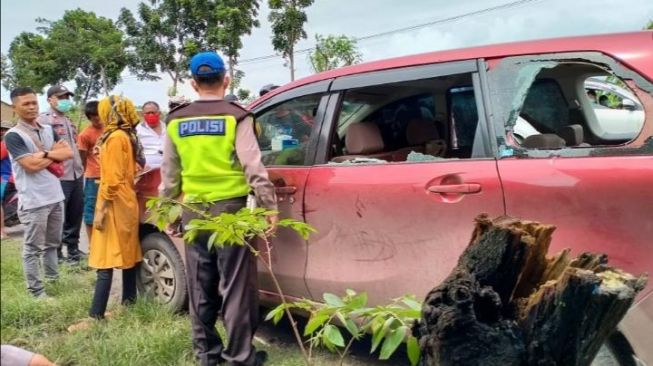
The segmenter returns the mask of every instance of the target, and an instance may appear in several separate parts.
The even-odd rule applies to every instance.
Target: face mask
[[[61,112],[64,113],[65,113],[71,110],[72,106],[72,102],[71,101],[67,99],[62,99],[64,100],[58,100],[56,109]]]
[[[157,113],[158,114],[145,114],[144,117],[145,122],[151,127],[155,127],[159,125],[160,117],[161,116]]]

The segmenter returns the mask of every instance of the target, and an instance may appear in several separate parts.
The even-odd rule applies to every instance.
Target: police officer
[[[84,184],[84,170],[80,154],[77,145],[77,131],[73,123],[65,114],[71,110],[73,105],[70,99],[73,95],[64,85],[54,85],[47,90],[47,99],[50,109],[39,116],[37,122],[41,124],[49,124],[60,139],[65,140],[74,152],[73,158],[64,162],[64,174],[60,179],[65,198],[64,205],[64,220],[62,242],[67,246],[68,262],[72,264],[79,264],[80,260],[84,255],[79,249],[80,232],[83,214]],[[60,262],[64,258],[60,247],[58,253]]]
[[[223,100],[229,82],[223,60],[214,51],[196,54],[191,60],[192,86],[199,95],[199,100],[182,105],[171,111],[167,119],[167,134],[164,140],[162,168],[162,195],[169,198],[178,198],[182,193],[186,202],[193,203],[193,198],[202,196],[204,201],[212,202],[209,211],[215,215],[224,212],[235,212],[245,206],[248,193],[253,189],[260,207],[277,210],[274,188],[261,161],[261,153],[257,143],[252,115],[240,106]],[[231,365],[262,365],[267,357],[264,351],[255,352],[252,342],[258,320],[258,295],[256,259],[246,247],[232,246],[211,250],[207,248],[208,235],[200,235],[186,249],[186,263],[190,301],[189,305],[192,324],[193,347],[201,365],[214,365],[225,361]],[[224,347],[214,326],[221,312],[228,336],[228,348]],[[279,219],[273,215],[269,220],[272,234]],[[182,218],[184,225],[195,216],[185,212]]]

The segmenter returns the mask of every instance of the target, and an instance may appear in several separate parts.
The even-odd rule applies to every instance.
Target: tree
[[[60,83],[72,80],[76,81],[76,99],[85,101],[101,92],[107,94],[120,80],[120,75],[127,65],[127,59],[124,49],[123,34],[110,19],[98,17],[95,13],[78,9],[65,12],[62,20],[52,21],[40,18],[36,20],[43,26],[37,27],[38,33],[23,32],[14,39],[10,47],[9,56],[13,70],[13,77],[16,84],[30,86],[41,91],[46,85]]]
[[[11,90],[16,86],[14,74],[13,70],[8,58],[5,54],[0,54],[1,62],[0,78],[2,86],[6,89]]]
[[[646,29],[650,29],[649,30],[653,29],[653,20],[649,21],[649,22],[646,28]]]
[[[361,61],[361,55],[357,50],[356,40],[343,35],[338,36],[330,35],[325,37],[318,34],[316,36],[316,45],[314,50],[309,55],[309,59],[312,67],[315,72],[321,72],[344,66],[355,64]]]
[[[215,21],[219,26],[209,27],[207,34],[207,40],[208,44],[219,48],[227,59],[228,67],[232,83],[230,86],[230,92],[232,95],[237,88],[234,82],[237,72],[236,67],[240,49],[243,47],[242,38],[245,34],[251,34],[252,28],[259,27],[260,23],[256,18],[258,15],[259,4],[258,0],[221,0],[217,5],[214,13]]]
[[[273,37],[272,42],[273,46],[276,51],[281,52],[282,56],[288,60],[290,70],[291,82],[295,79],[294,70],[294,47],[298,41],[307,37],[306,31],[302,28],[307,19],[306,13],[302,10],[311,5],[314,0],[269,0],[269,6],[272,11],[269,16],[269,20],[272,24]]]
[[[247,34],[259,23],[255,20],[258,10],[258,0],[225,0],[221,1],[209,0],[194,1],[186,0],[149,0],[150,5],[140,2],[138,9],[138,19],[126,8],[121,9],[118,23],[128,36],[127,42],[130,61],[130,71],[136,75],[139,80],[159,80],[158,72],[167,74],[173,83],[171,93],[176,94],[178,84],[189,77],[188,64],[191,56],[202,50],[209,49],[220,49],[227,53],[230,64],[236,65],[241,45],[240,36]]]
[[[255,96],[253,95],[249,89],[242,89],[242,88],[237,90],[236,94],[241,104],[245,105],[249,104],[255,100]]]

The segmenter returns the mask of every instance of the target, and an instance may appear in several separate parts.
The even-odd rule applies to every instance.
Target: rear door
[[[309,239],[306,280],[312,296],[318,300],[324,292],[343,293],[348,288],[369,293],[371,303],[379,304],[408,293],[422,297],[447,276],[468,243],[476,216],[483,212],[495,216],[504,213],[501,188],[488,137],[475,60],[457,63],[423,66],[344,77],[335,80],[317,153],[316,164],[309,174],[304,201],[306,221],[319,231]],[[336,163],[338,157],[345,159],[348,148],[347,129],[355,123],[374,123],[382,135],[384,148],[380,152],[362,148],[373,156],[402,156],[389,151],[406,149],[424,154],[410,154],[410,161],[391,161],[357,160],[362,162]],[[409,146],[411,138],[407,138],[407,125],[417,119],[429,122],[439,136],[437,147],[444,141],[448,146],[440,156],[427,155],[424,142],[419,146]],[[431,95],[433,101],[427,102],[424,95]]]
[[[291,218],[304,221],[304,192],[307,179],[314,156],[319,131],[318,127],[321,123],[328,99],[325,94],[331,81],[324,81],[285,92],[272,98],[254,110],[256,120],[259,146],[263,155],[262,160],[267,168],[270,179],[275,186],[281,218]],[[293,297],[308,297],[309,293],[304,280],[307,256],[307,243],[296,233],[288,229],[281,228],[272,242],[273,249],[272,254],[273,269],[286,295]],[[259,287],[264,299],[278,302],[275,288],[266,268],[259,263]]]
[[[507,214],[525,219],[534,220],[558,226],[553,237],[551,250],[556,252],[569,246],[575,255],[586,251],[607,254],[611,265],[635,274],[650,272],[653,267],[653,143],[651,137],[653,129],[652,90],[651,83],[607,56],[594,53],[515,57],[493,62],[493,66],[487,75],[495,120],[502,158],[497,162],[504,188]],[[618,130],[624,133],[612,134],[588,97],[585,88],[587,78],[597,78],[633,89],[644,106],[648,106],[644,123],[627,118],[629,111],[620,107],[616,102],[608,108],[623,115]],[[525,147],[510,137],[517,116],[525,118],[537,129],[554,137],[563,137],[565,147],[555,148],[533,145]],[[640,295],[640,299],[652,290],[651,284]],[[581,134],[569,136],[570,126]]]

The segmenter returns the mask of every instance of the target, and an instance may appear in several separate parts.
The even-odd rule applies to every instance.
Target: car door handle
[[[462,194],[479,193],[481,190],[481,185],[477,183],[465,183],[461,184],[448,184],[431,186],[427,188],[429,192],[436,193],[455,193]]]
[[[295,186],[285,186],[281,187],[275,187],[275,192],[280,195],[292,195],[296,193],[297,189]]]

